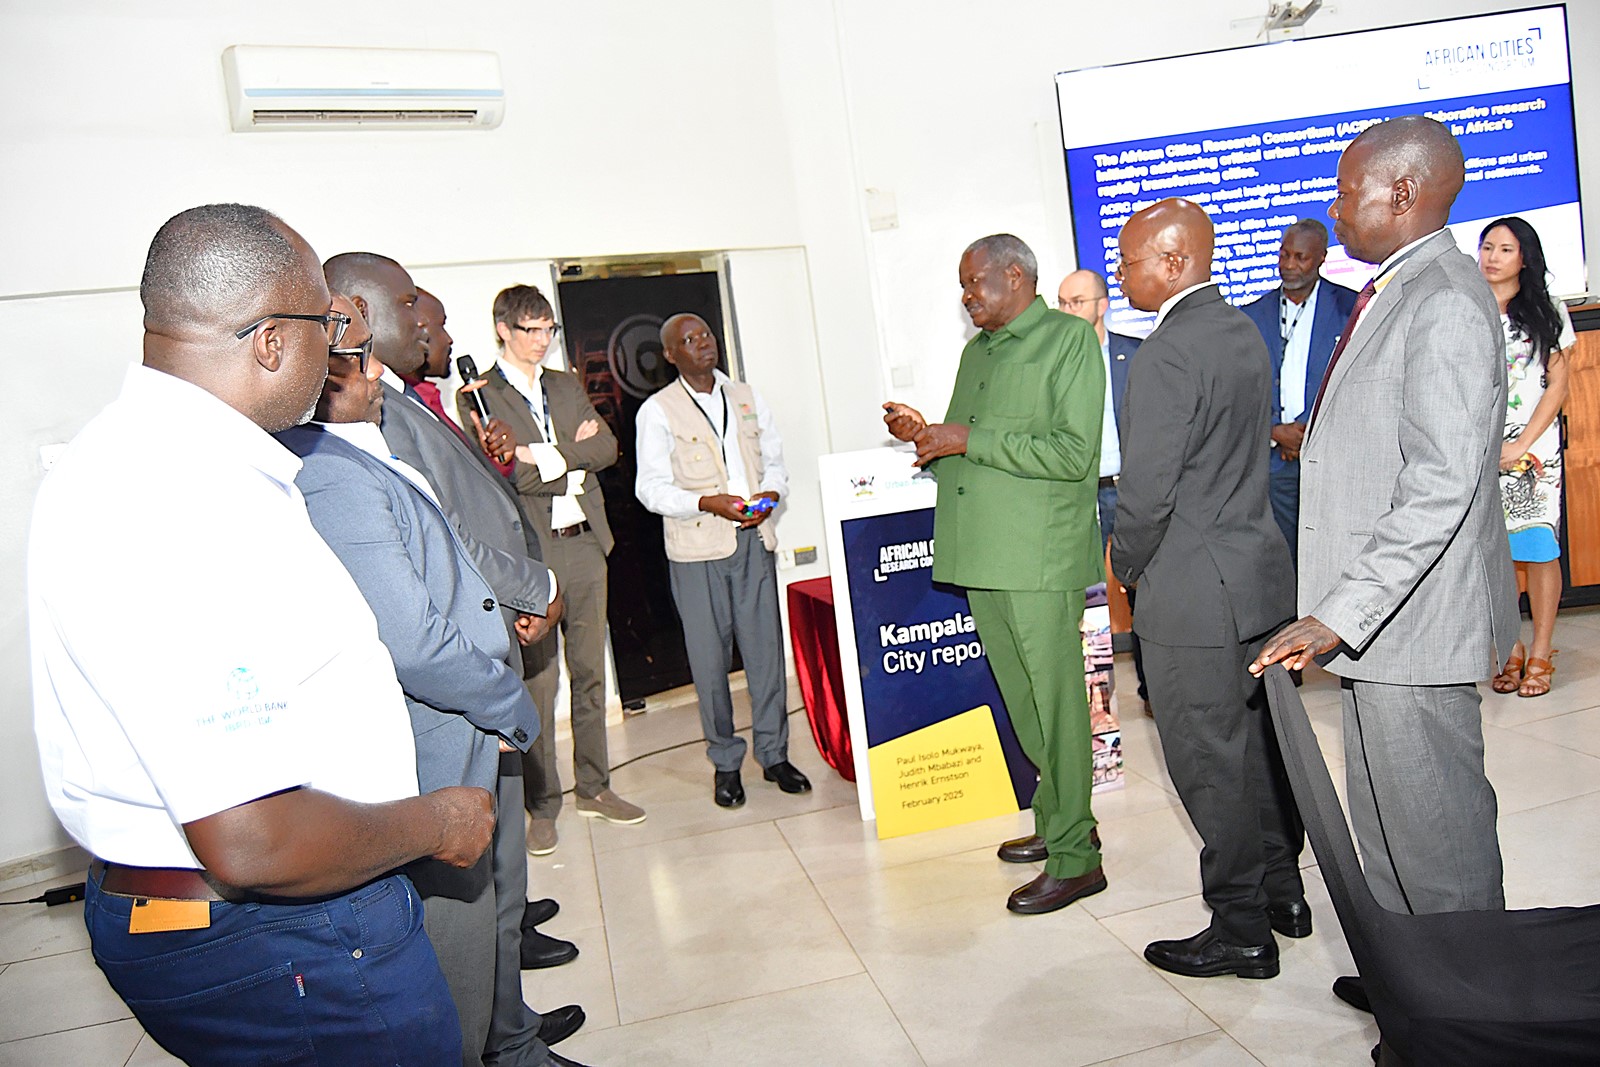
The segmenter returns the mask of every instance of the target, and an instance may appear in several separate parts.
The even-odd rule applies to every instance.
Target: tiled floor
[[[647,823],[622,828],[562,813],[558,852],[531,861],[531,894],[559,898],[563,911],[545,929],[578,942],[583,954],[567,967],[524,974],[525,991],[535,1007],[582,1002],[590,1021],[559,1050],[583,1063],[602,1065],[937,1065],[973,1062],[1140,1065],[1366,1065],[1376,1028],[1330,996],[1329,983],[1352,965],[1313,864],[1307,880],[1318,931],[1305,941],[1280,940],[1284,971],[1272,982],[1184,979],[1152,970],[1139,953],[1152,938],[1189,935],[1207,921],[1198,891],[1197,840],[1167,781],[1153,725],[1125,702],[1126,789],[1097,799],[1110,889],[1053,915],[1021,918],[1004,911],[1005,894],[1032,874],[994,859],[995,843],[1031,829],[1023,814],[882,842],[858,818],[853,787],[825,768],[799,715],[794,718],[793,758],[818,785],[807,797],[783,796],[746,764],[747,806],[732,812],[712,806],[710,769],[697,743],[698,719],[688,705],[659,708],[613,729],[613,762],[642,757],[615,772],[616,790],[649,809]],[[1484,694],[1489,771],[1499,793],[1508,903],[1513,907],[1592,903],[1600,897],[1600,610],[1562,616],[1556,689],[1538,701]],[[0,1067],[151,1067],[175,1062],[145,1037],[89,960],[79,908],[0,907]],[[1314,672],[1303,692],[1332,766],[1339,767],[1337,686]],[[1131,666],[1118,657],[1120,691],[1131,693]],[[33,886],[3,899],[37,895]]]

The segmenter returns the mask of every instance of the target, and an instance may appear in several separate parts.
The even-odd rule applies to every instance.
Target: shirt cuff
[[[525,445],[519,445],[515,451],[516,458],[523,462],[537,467],[542,481],[552,481],[567,474],[568,468],[567,462],[555,445],[547,443],[536,443]]]

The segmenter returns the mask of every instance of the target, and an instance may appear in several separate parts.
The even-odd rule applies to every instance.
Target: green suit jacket
[[[1090,323],[1047,307],[1038,297],[1005,328],[979,333],[964,349],[945,422],[970,426],[967,454],[934,461],[938,480],[933,579],[972,588],[1014,591],[1078,591],[1105,579],[1096,507],[1106,371],[1097,338]]]

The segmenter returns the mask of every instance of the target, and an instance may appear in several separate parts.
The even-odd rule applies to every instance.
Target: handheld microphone
[[[468,384],[481,378],[474,361],[470,355],[461,355],[456,362],[457,368],[463,380],[463,384]],[[487,425],[491,416],[481,395],[481,389],[470,391],[469,395],[482,423]]]

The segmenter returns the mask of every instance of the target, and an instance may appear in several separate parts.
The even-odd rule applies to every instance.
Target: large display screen
[[[1166,197],[1181,196],[1204,206],[1217,228],[1214,276],[1228,301],[1241,304],[1278,285],[1277,252],[1284,227],[1305,216],[1332,225],[1325,212],[1334,195],[1336,165],[1343,149],[1366,127],[1396,116],[1423,113],[1449,125],[1464,151],[1467,181],[1451,212],[1450,226],[1463,250],[1475,254],[1480,227],[1497,217],[1520,214],[1538,231],[1549,263],[1552,293],[1573,297],[1587,291],[1581,221],[1565,7],[1558,5],[1065,72],[1056,79],[1078,264],[1108,275],[1112,299],[1108,322],[1114,331],[1141,335],[1155,316],[1131,309],[1110,276],[1116,263],[1118,231],[1133,213]],[[1358,289],[1376,268],[1350,259],[1333,243],[1323,270],[1324,277]]]

